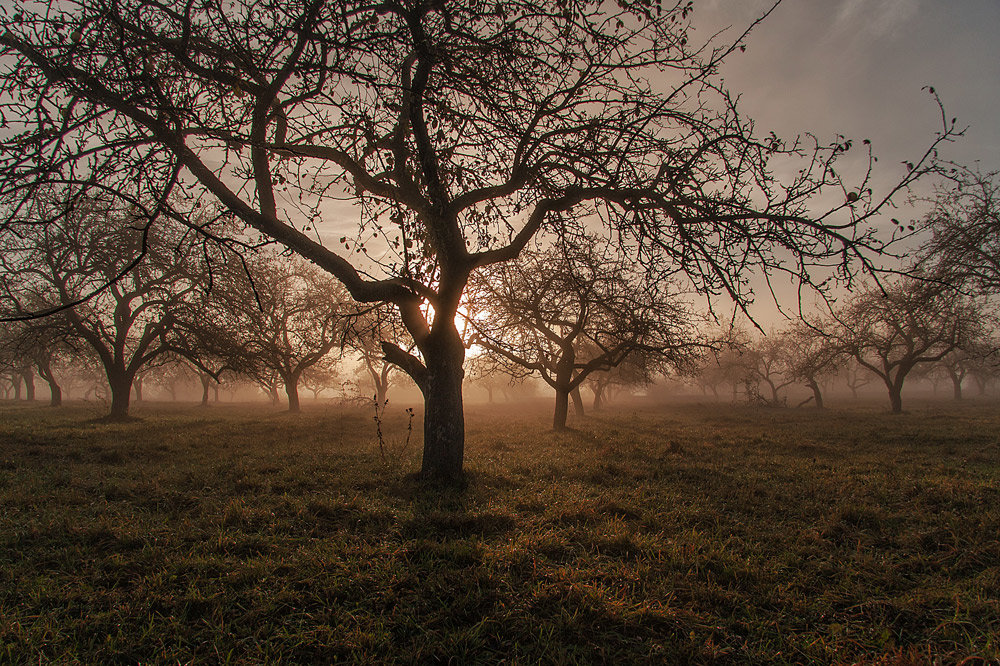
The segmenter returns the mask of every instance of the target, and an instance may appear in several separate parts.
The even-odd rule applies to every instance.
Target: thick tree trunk
[[[949,375],[953,383],[953,393],[955,401],[960,401],[963,399],[962,388],[962,378],[955,372],[949,370]]]
[[[16,373],[11,374],[11,380],[13,388],[14,396],[14,401],[19,401],[22,399],[21,382],[21,377]]]
[[[421,471],[422,478],[455,482],[463,476],[464,443],[463,366],[465,349],[456,327],[449,328],[435,330],[426,346],[425,357],[426,372],[419,384],[424,397],[424,440]]]
[[[887,382],[887,386],[890,400],[891,410],[894,413],[901,413],[902,407],[901,391],[902,387],[901,383]]]
[[[34,372],[30,367],[22,371],[21,374],[25,384],[25,400],[32,403],[35,399],[35,393]]]
[[[220,401],[220,393],[219,382],[215,382],[212,386],[214,394],[213,401],[217,403]]]
[[[574,410],[577,417],[583,417],[585,414],[583,401],[580,392],[579,386],[578,386],[572,390],[570,394],[574,406]]]
[[[138,403],[143,401],[143,377],[137,377],[133,383],[135,394],[135,398]]]
[[[50,393],[50,406],[55,407],[61,406],[62,402],[62,392],[61,388],[57,382],[51,368],[51,361],[47,359],[38,363],[38,369],[39,375],[48,385]]]
[[[569,397],[569,392],[561,389],[556,389],[556,397],[553,421],[553,429],[558,431],[566,429],[567,424]]]
[[[133,382],[131,378],[124,374],[113,373],[109,373],[108,380],[111,393],[111,408],[109,416],[111,420],[122,420],[127,418],[130,402],[131,391]]]
[[[63,401],[62,392],[61,388],[54,378],[47,380],[50,392],[50,406],[55,407],[61,406]]]
[[[288,402],[288,411],[291,413],[300,413],[300,403],[298,391],[298,375],[291,375],[283,379],[284,386]]]

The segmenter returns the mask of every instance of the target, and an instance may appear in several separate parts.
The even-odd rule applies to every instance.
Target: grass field
[[[924,407],[893,417],[878,407],[828,411],[678,405],[588,416],[563,435],[548,431],[550,412],[517,406],[468,410],[467,485],[464,489],[425,488],[408,476],[417,466],[419,436],[404,450],[406,415],[390,406],[383,458],[369,412],[316,407],[297,417],[263,408],[139,406],[134,423],[101,424],[93,407],[6,407],[0,408],[0,663],[570,663],[986,663],[1000,658],[1000,416],[997,406]]]

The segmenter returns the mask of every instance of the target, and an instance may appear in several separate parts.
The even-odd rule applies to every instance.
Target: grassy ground
[[[587,417],[566,435],[550,432],[548,411],[473,408],[468,415],[467,489],[426,489],[406,476],[417,467],[418,440],[403,449],[407,417],[390,407],[384,460],[368,412],[316,408],[296,417],[260,408],[142,406],[137,421],[118,425],[95,422],[92,407],[22,408],[0,406],[0,662],[161,663],[326,663],[330,662],[571,663],[983,663],[1000,658],[1000,419],[996,406],[916,410],[894,417],[880,409],[817,412],[687,405]]]

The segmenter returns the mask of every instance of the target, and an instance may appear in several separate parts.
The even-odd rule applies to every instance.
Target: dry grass
[[[407,422],[401,408],[389,409],[389,462],[381,460],[369,412],[314,408],[297,417],[258,408],[142,406],[138,422],[100,424],[88,408],[13,408],[0,410],[0,663],[196,663],[448,662],[457,663],[852,663],[914,664],[1000,658],[1000,416],[994,406],[924,409],[893,417],[879,409],[827,412],[679,405],[588,417],[565,435],[547,431],[548,412],[517,408],[470,409],[467,454],[470,481],[465,489],[425,488],[410,479],[420,442],[400,452]]]

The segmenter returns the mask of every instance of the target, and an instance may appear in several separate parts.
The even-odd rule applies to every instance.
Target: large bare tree
[[[559,230],[588,214],[614,230],[621,244],[657,277],[682,272],[708,293],[727,293],[743,305],[750,299],[751,266],[769,274],[784,271],[807,283],[825,280],[832,265],[848,271],[855,256],[880,247],[866,223],[888,197],[929,169],[933,148],[886,193],[873,194],[867,169],[846,180],[834,163],[853,143],[840,136],[827,143],[758,132],[723,86],[718,71],[726,57],[744,47],[749,30],[726,42],[698,43],[689,32],[692,2],[636,0],[602,3],[567,0],[434,1],[212,0],[167,3],[142,0],[78,0],[66,3],[24,2],[7,11],[0,40],[0,115],[9,128],[0,160],[0,196],[13,203],[1,227],[10,231],[41,184],[111,190],[133,203],[155,197],[163,214],[193,225],[190,207],[216,200],[256,232],[281,243],[339,278],[357,301],[394,303],[417,349],[413,354],[388,341],[383,353],[412,377],[425,396],[423,475],[448,478],[461,476],[464,451],[462,385],[464,352],[455,319],[469,275],[481,267],[513,260],[542,229]],[[337,244],[324,242],[322,221],[350,214],[357,227]],[[832,191],[833,208],[811,210],[816,195]],[[791,177],[779,181],[771,169],[777,160]],[[950,139],[954,124],[946,123],[936,141]],[[337,203],[346,197],[359,204],[348,213]]]

